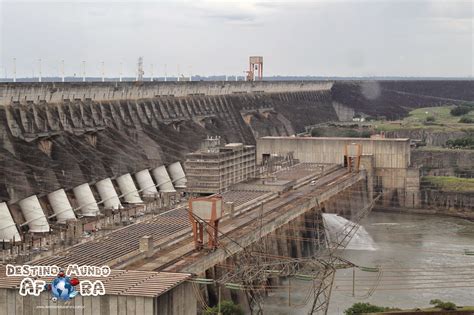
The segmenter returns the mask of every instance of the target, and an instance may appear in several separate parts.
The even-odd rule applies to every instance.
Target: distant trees
[[[353,129],[346,129],[348,130],[343,130],[341,136],[344,137],[350,137],[355,138],[359,137],[359,132]]]
[[[455,304],[451,302],[444,302],[438,299],[434,299],[430,301],[430,304],[435,306],[435,307],[445,311],[456,310],[456,304]]]
[[[459,148],[474,149],[474,136],[470,135],[462,138],[455,139],[451,139],[446,142],[446,146],[450,148]]]
[[[326,128],[328,129],[320,128],[312,128],[310,133],[312,137],[343,137],[358,138],[360,137],[365,138],[369,138],[374,133],[370,130],[364,130],[348,128],[348,127],[344,128],[340,128],[336,127],[337,128]],[[357,127],[357,125],[354,126]]]
[[[370,138],[372,134],[372,132],[368,130],[365,130],[360,133],[360,137],[365,138]]]
[[[429,116],[427,117],[426,117],[425,121],[430,123],[435,121],[436,120],[434,116]]]
[[[230,301],[225,300],[221,302],[221,305],[220,310],[223,315],[244,315],[244,311],[243,310],[240,306],[235,304],[231,301]],[[205,315],[217,315],[219,309],[218,305],[215,306],[205,311]]]
[[[324,135],[324,131],[322,129],[318,128],[312,128],[311,131],[311,136],[314,137],[322,137]]]
[[[474,123],[474,119],[473,119],[469,117],[466,116],[462,117],[459,121],[459,123]]]
[[[357,315],[369,313],[380,312],[391,310],[390,308],[369,304],[371,303],[355,303],[349,308],[344,311],[344,315]]]
[[[451,115],[456,116],[461,116],[467,114],[472,110],[474,110],[474,104],[471,104],[467,103],[465,104],[459,105],[454,108],[450,110]]]
[[[344,311],[344,315],[358,315],[370,313],[385,312],[395,311],[399,311],[401,309],[373,305],[369,303],[359,303],[354,304],[349,308]],[[430,304],[439,309],[445,311],[457,310],[456,304],[449,302],[445,302],[441,300],[437,299],[430,300]]]

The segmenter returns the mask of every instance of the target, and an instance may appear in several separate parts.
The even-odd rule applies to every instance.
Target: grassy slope
[[[376,315],[401,314],[405,314],[408,312],[414,312],[422,314],[428,312],[432,312],[436,311],[441,312],[442,310],[438,308],[427,308],[425,309],[416,309],[400,311],[385,312],[373,313],[369,313],[366,315]],[[474,311],[474,307],[460,307],[455,311],[446,311],[442,314],[456,314],[458,310],[459,311]]]
[[[401,311],[377,312],[379,313],[368,313],[371,315],[376,315],[395,314],[403,314],[407,312],[416,312],[418,313],[438,311],[442,311],[441,309],[432,307],[433,308],[413,309],[409,309]],[[465,306],[463,307],[457,307],[456,311],[474,311],[474,306]],[[451,312],[446,312],[446,314],[457,313],[454,311],[449,311]]]
[[[422,146],[415,149],[417,151],[431,151],[448,152],[453,151],[453,149],[449,148],[434,146]],[[472,152],[472,150],[466,149],[455,149],[457,153],[458,152]]]
[[[473,127],[473,124],[458,123],[462,116],[452,116],[449,111],[456,106],[443,106],[441,107],[432,107],[415,109],[409,113],[409,116],[400,121],[386,122],[388,121],[378,121],[373,123],[379,131],[390,131],[402,129],[426,129],[444,131],[455,131],[468,128]],[[434,117],[435,121],[429,125],[424,125],[425,119],[430,116]],[[465,116],[474,119],[474,111],[472,111]]]

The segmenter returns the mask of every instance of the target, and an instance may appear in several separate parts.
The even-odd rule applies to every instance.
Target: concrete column
[[[418,168],[408,168],[407,172],[405,184],[405,202],[404,206],[408,208],[416,208],[420,207],[420,173]]]
[[[105,218],[106,226],[108,227],[112,227],[114,225],[113,210],[109,208],[108,209],[104,209]]]
[[[140,238],[140,240],[139,247],[140,251],[145,253],[145,257],[148,258],[152,256],[153,256],[153,237],[151,236],[144,236]]]
[[[232,202],[225,202],[224,205],[225,209],[225,213],[230,214],[231,217],[235,216],[234,215],[235,210],[234,203]]]
[[[362,155],[361,158],[361,169],[362,169],[366,170],[367,174],[367,187],[369,195],[370,200],[371,199],[373,198],[374,184],[374,175],[375,177],[373,163],[374,165],[373,155]]]
[[[66,242],[68,245],[72,245],[77,236],[75,231],[77,224],[77,220],[73,219],[74,220],[67,220],[66,222],[67,226],[66,237]]]

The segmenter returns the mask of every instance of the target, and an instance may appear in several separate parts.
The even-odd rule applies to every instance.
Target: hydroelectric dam
[[[197,314],[225,299],[242,305],[248,313],[261,314],[265,306],[264,297],[289,277],[298,277],[312,283],[308,301],[314,314],[327,312],[335,269],[357,267],[337,256],[337,250],[344,248],[357,231],[359,222],[376,205],[415,207],[419,206],[419,170],[411,164],[410,138],[320,138],[295,136],[309,126],[322,122],[342,120],[357,113],[389,115],[402,115],[409,109],[440,104],[439,86],[443,86],[446,95],[472,83],[466,82],[432,82],[424,86],[424,94],[414,95],[418,82],[399,82],[264,81],[260,82],[128,82],[104,83],[0,83],[1,180],[0,185],[0,235],[2,239],[2,264],[0,268],[0,314],[35,314],[41,306],[64,305],[62,312],[69,314]],[[66,302],[52,301],[46,291],[37,296],[17,294],[23,278],[6,276],[7,264],[66,267],[70,264],[111,267],[111,273],[103,281],[105,292],[98,296],[80,295]],[[189,205],[200,190],[213,186],[216,180],[220,213],[216,225],[204,224],[203,243],[199,243],[193,224],[203,224],[204,220],[193,215]],[[324,213],[338,214],[350,219],[339,237],[328,239],[324,225]],[[46,314],[58,314],[58,308],[43,308]],[[201,145],[218,141],[214,147]]]

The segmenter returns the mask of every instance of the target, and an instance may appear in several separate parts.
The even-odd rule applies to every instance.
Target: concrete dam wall
[[[206,135],[220,135],[225,142],[255,143],[255,135],[290,135],[303,126],[312,122],[338,119],[331,105],[330,84],[326,82],[300,83],[248,83],[244,82],[220,83],[162,83],[145,84],[127,83],[117,84],[5,84],[0,86],[1,103],[0,110],[0,155],[1,161],[0,199],[13,203],[32,194],[46,194],[60,188],[68,189],[86,182],[92,183],[103,179],[175,162],[183,159],[184,154],[197,149]]]
[[[32,194],[45,194],[60,188],[67,188],[87,182],[92,183],[99,180],[182,160],[185,153],[195,150],[207,135],[220,135],[225,142],[241,142],[254,145],[256,138],[267,136],[285,136],[304,131],[305,126],[321,122],[349,119],[355,112],[390,117],[404,114],[411,108],[443,104],[458,95],[461,100],[472,100],[473,81],[403,81],[399,82],[353,81],[272,81],[266,82],[105,82],[83,83],[0,83],[0,174],[0,201],[15,202]]]

